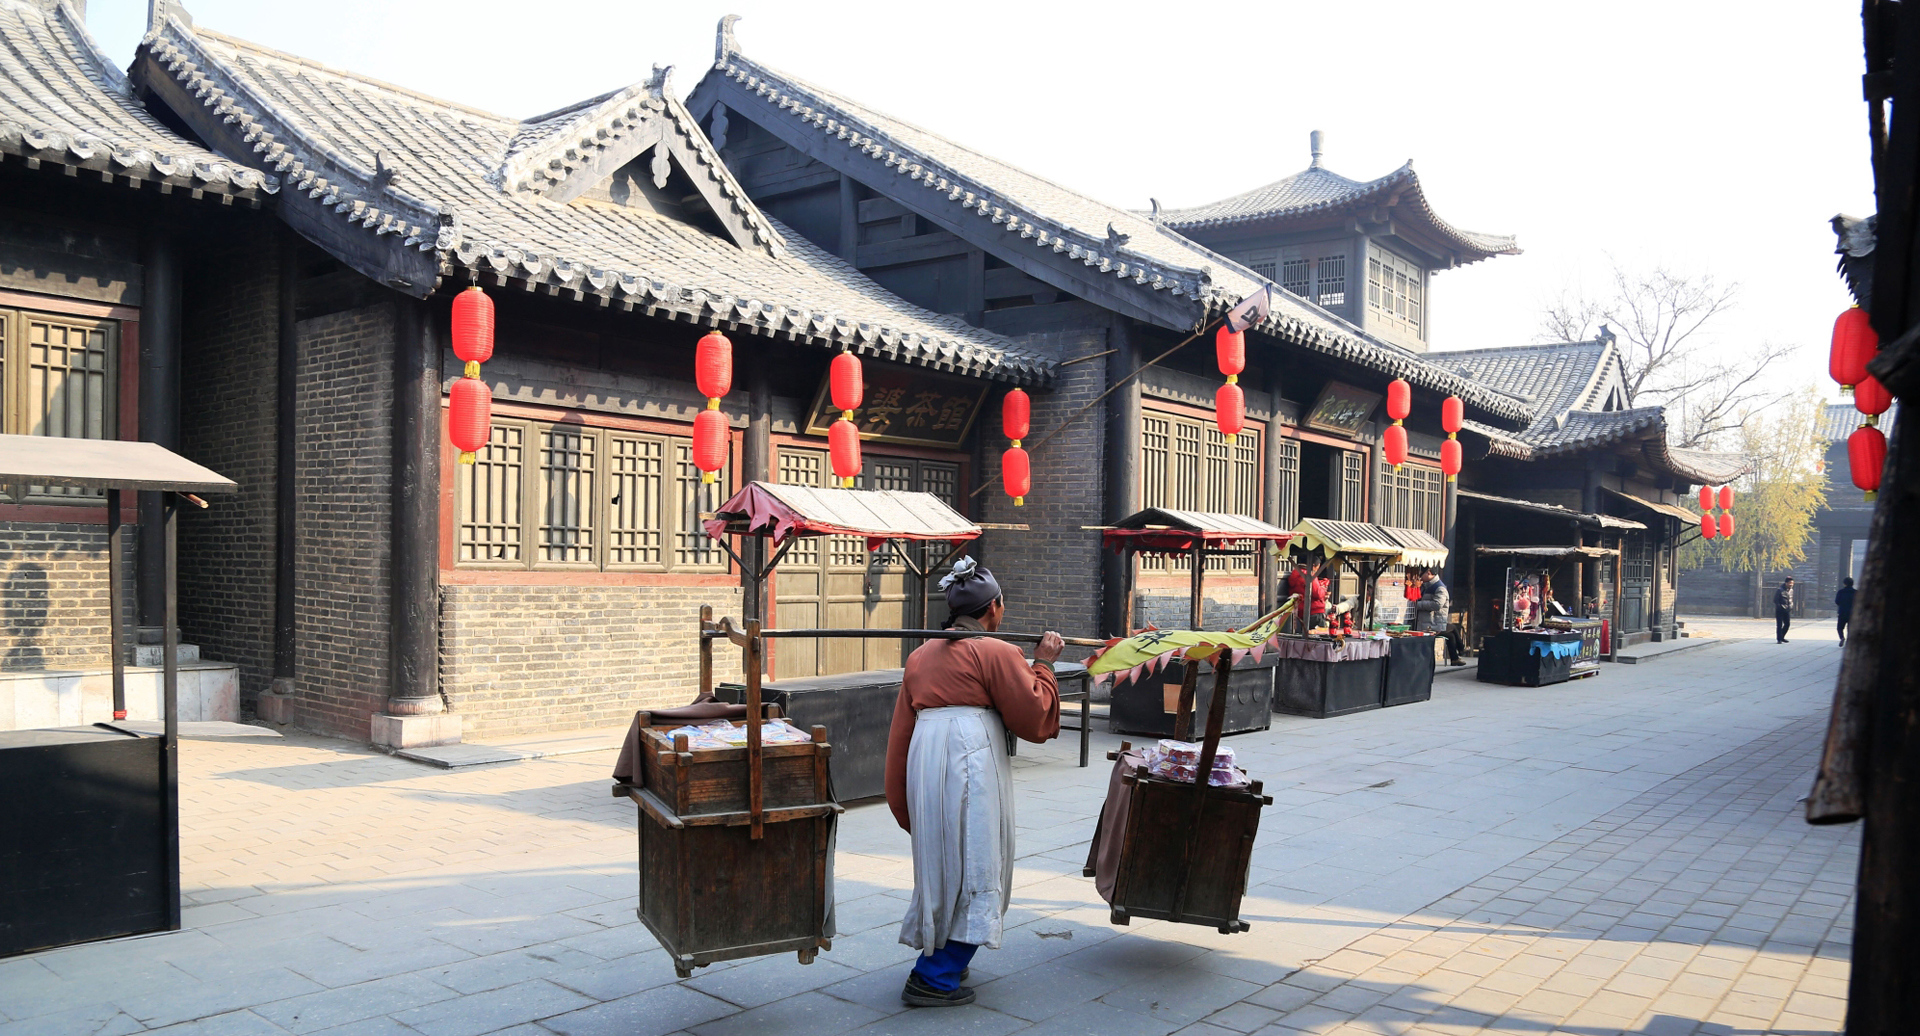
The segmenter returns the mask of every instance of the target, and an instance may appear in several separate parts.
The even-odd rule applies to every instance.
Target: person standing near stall
[[[921,952],[906,982],[901,1001],[917,1007],[956,1006],[974,1002],[974,991],[960,984],[978,947],[998,948],[1010,896],[1014,856],[1014,802],[1005,731],[1039,744],[1056,737],[1060,731],[1059,697],[1052,665],[1065,645],[1058,633],[1048,632],[1035,647],[1031,664],[1014,644],[983,637],[927,642],[908,657],[890,731],[886,767],[886,796],[896,820],[912,837],[914,889],[898,939]],[[997,631],[1006,610],[1001,589],[991,572],[967,556],[940,582],[957,630]]]
[[[1427,570],[1419,589],[1419,598],[1411,604],[1415,614],[1414,630],[1431,633],[1444,641],[1449,665],[1459,665],[1461,652],[1458,640],[1449,627],[1450,592],[1436,571]]]
[[[1840,645],[1845,646],[1856,591],[1852,577],[1844,577],[1842,586],[1835,595],[1835,600],[1837,619],[1837,629]]]
[[[1794,605],[1794,579],[1788,576],[1782,582],[1774,597],[1777,643],[1788,643],[1786,635],[1791,625],[1791,612]]]

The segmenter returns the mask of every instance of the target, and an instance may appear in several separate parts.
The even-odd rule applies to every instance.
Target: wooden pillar
[[[764,363],[752,363],[746,373],[749,406],[748,423],[742,451],[742,482],[774,480],[771,435],[772,391]],[[743,601],[742,612],[744,620],[768,621],[766,584],[757,574],[765,565],[767,541],[764,537],[743,537],[741,541],[742,557],[753,571],[742,574]]]
[[[143,272],[138,403],[138,438],[177,452],[179,445],[179,384],[182,276],[178,237],[170,227],[149,227],[142,241],[141,258]],[[136,580],[139,643],[159,643],[164,622],[164,505],[159,492],[140,492],[138,505],[139,523]]]
[[[445,711],[438,690],[439,619],[438,604],[440,401],[441,314],[437,305],[405,298],[396,304],[393,379],[390,587],[390,679],[388,713],[395,716],[426,715]]]
[[[297,345],[297,319],[298,239],[292,230],[283,228],[280,240],[277,301],[275,581],[274,647],[272,689],[276,694],[290,694],[294,692],[296,639],[296,525]]]
[[[1197,630],[1202,628],[1204,605],[1204,577],[1206,553],[1203,541],[1196,540],[1190,554],[1190,629]]]
[[[1106,399],[1104,508],[1106,525],[1137,511],[1140,500],[1140,459],[1141,413],[1139,385],[1136,379],[1117,389]],[[1121,635],[1125,625],[1127,575],[1125,567],[1131,560],[1131,553],[1118,556],[1101,551],[1102,624],[1108,635]],[[1111,388],[1133,373],[1140,365],[1140,349],[1127,318],[1115,315],[1108,330],[1108,347],[1115,352],[1104,358],[1107,387]]]
[[[1262,518],[1270,525],[1283,526],[1280,470],[1281,452],[1279,444],[1281,379],[1276,369],[1268,368],[1264,384],[1270,399],[1270,417],[1262,438]],[[1277,563],[1273,544],[1264,542],[1258,545],[1260,550],[1258,614],[1267,614],[1280,603],[1279,578],[1284,566]]]

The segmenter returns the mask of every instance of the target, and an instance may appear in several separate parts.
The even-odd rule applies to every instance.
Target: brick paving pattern
[[[1070,743],[1023,750],[1016,760],[1020,852],[1005,947],[975,958],[976,1006],[912,1012],[897,1001],[911,951],[895,942],[910,878],[908,843],[882,806],[855,806],[844,819],[838,861],[840,938],[810,967],[785,955],[712,966],[681,982],[633,914],[634,811],[606,794],[608,757],[596,754],[455,772],[431,770],[336,741],[187,742],[183,762],[186,931],[0,961],[0,1036],[143,1033],[510,1036],[777,1033],[1263,1033],[1838,1033],[1843,1011],[1858,829],[1807,827],[1799,814],[1839,653],[1828,644],[1741,639],[1544,690],[1482,686],[1463,673],[1440,678],[1434,702],[1320,722],[1276,717],[1274,730],[1235,737],[1235,749],[1276,798],[1262,822],[1240,936],[1154,921],[1115,928],[1080,869],[1106,772],[1072,767]]]

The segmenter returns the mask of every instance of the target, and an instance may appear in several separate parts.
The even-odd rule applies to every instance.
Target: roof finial
[[[735,14],[727,14],[719,21],[716,42],[715,68],[723,68],[727,63],[728,59],[740,51],[734,32],[734,25],[742,16]]]
[[[1150,221],[1155,225],[1160,225],[1163,219],[1161,205],[1156,198],[1150,198]]]
[[[648,90],[655,98],[665,100],[671,92],[671,76],[675,66],[670,64],[663,66],[655,63],[647,85]]]
[[[1323,148],[1324,136],[1323,131],[1317,129],[1310,132],[1310,146],[1311,160],[1309,169],[1323,169]]]

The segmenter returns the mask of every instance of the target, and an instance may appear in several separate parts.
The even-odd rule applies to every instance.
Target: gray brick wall
[[[272,678],[275,572],[277,256],[271,227],[264,226],[228,239],[198,263],[184,298],[181,370],[181,453],[237,482],[237,494],[212,497],[210,509],[184,508],[179,521],[179,593],[182,640],[200,646],[204,658],[238,663],[243,698],[254,698]]]
[[[640,707],[687,704],[697,692],[697,624],[700,605],[712,605],[719,615],[739,615],[741,598],[737,587],[455,585],[441,589],[442,688],[453,710],[461,714],[465,738],[477,738],[625,724]],[[716,682],[740,680],[739,651],[722,645],[715,650]]]
[[[0,522],[0,669],[17,670],[97,668],[111,664],[109,607],[107,537],[105,524]],[[132,572],[136,525],[125,526],[123,621],[130,636],[133,604]]]
[[[297,721],[301,726],[356,738],[370,737],[370,715],[384,709],[388,687],[389,572],[393,306],[384,304],[312,318],[298,324],[300,383],[297,392],[296,524]]]
[[[1098,534],[1080,527],[1103,523],[1105,407],[1094,407],[1031,457],[1033,492],[1017,509],[1001,487],[1000,455],[1009,444],[1000,431],[999,392],[994,392],[979,424],[986,460],[980,477],[988,486],[976,499],[981,505],[973,512],[981,522],[1030,524],[1031,532],[989,531],[982,536],[982,555],[1009,599],[1008,628],[1020,630],[1054,629],[1067,636],[1099,636],[1100,576]],[[1105,359],[1064,366],[1052,391],[1032,391],[1031,434],[1024,444],[1029,448],[1060,426],[1064,419],[1105,390]],[[1104,349],[1104,331],[1028,336],[1025,344],[1064,356],[1084,355]]]

